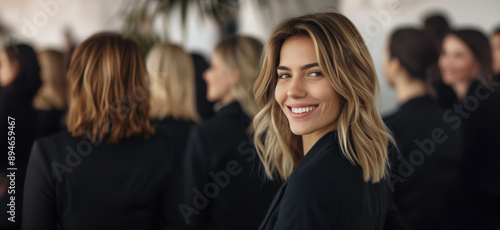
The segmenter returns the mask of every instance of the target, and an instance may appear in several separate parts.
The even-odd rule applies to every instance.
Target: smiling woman
[[[390,206],[390,197],[385,180],[388,166],[387,145],[393,140],[379,115],[375,100],[375,94],[378,87],[377,78],[370,55],[360,35],[353,24],[343,15],[336,13],[320,13],[290,19],[280,24],[275,30],[266,46],[261,73],[254,87],[256,100],[261,109],[254,119],[255,135],[254,140],[259,156],[264,164],[267,175],[272,178],[277,174],[286,181],[277,194],[260,229],[380,229],[384,227],[403,228],[403,224],[395,220],[397,214]]]
[[[288,39],[283,43],[280,55],[280,64],[277,68],[278,80],[276,84],[282,86],[275,92],[275,98],[289,121],[291,130],[296,135],[302,135],[303,147],[303,153],[306,154],[315,142],[327,133],[335,129],[336,127],[341,105],[340,97],[328,82],[322,73],[317,60],[313,42],[310,37],[303,35],[297,35]],[[301,63],[310,63],[304,65]]]

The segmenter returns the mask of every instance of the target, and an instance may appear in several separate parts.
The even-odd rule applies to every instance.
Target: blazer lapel
[[[268,211],[259,228],[260,230],[265,229],[266,225],[268,224],[269,220],[273,215],[275,211],[275,210],[280,203],[285,191],[286,191],[287,183],[287,181],[285,181],[277,192],[270,205]]]

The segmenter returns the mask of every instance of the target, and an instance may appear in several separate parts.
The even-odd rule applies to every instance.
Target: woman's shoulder
[[[136,152],[140,149],[145,149],[152,150],[154,151],[148,151],[142,152],[155,152],[154,150],[158,150],[160,152],[164,152],[174,148],[176,144],[170,135],[162,130],[158,130],[153,134],[147,138],[137,138],[133,137],[120,140],[118,143],[108,143],[105,141],[92,141],[88,139],[80,137],[76,137],[69,131],[65,130],[49,136],[37,139],[33,145],[37,145],[39,151],[44,153],[49,158],[59,158],[63,155],[66,156],[70,150],[76,151],[80,155],[88,155],[92,152],[111,151],[116,151],[124,153],[131,152]]]
[[[296,170],[292,175],[296,174],[297,178],[307,178],[316,175],[322,175],[323,178],[328,179],[328,182],[333,186],[343,186],[346,184],[363,184],[362,173],[359,167],[349,161],[342,152],[340,146],[336,143],[325,148],[318,152],[314,153],[315,155],[309,159],[305,159],[309,162],[300,162],[305,164]]]

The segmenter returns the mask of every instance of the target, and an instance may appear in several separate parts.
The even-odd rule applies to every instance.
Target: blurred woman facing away
[[[179,46],[168,44],[161,44],[156,46],[151,50],[146,59],[146,63],[149,79],[149,85],[151,92],[151,107],[148,115],[156,126],[156,129],[160,129],[169,134],[177,142],[181,152],[183,151],[186,144],[187,136],[191,128],[195,123],[201,121],[197,112],[196,105],[194,75],[194,69],[192,57],[188,54]]]
[[[80,44],[76,49],[71,62],[68,74],[71,101],[68,113],[67,131],[35,141],[31,155],[26,178],[23,229],[163,229],[175,229],[179,217],[175,205],[177,186],[175,143],[169,136],[159,131],[155,132],[149,123],[150,99],[144,62],[139,46],[133,41],[112,33],[101,33],[92,36]]]

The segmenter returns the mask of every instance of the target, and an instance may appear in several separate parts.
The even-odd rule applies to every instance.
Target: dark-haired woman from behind
[[[148,115],[150,107],[146,71],[140,48],[134,41],[111,33],[100,33],[92,36],[80,44],[76,49],[69,68],[68,79],[71,86],[67,126],[69,130],[35,141],[33,146],[26,178],[23,229],[27,230],[64,229],[176,229],[177,211],[174,203],[177,177],[176,170],[175,142],[167,135],[159,131],[155,132],[149,121]]]
[[[499,85],[492,72],[491,48],[487,37],[479,31],[471,29],[450,32],[443,41],[442,51],[439,61],[439,67],[442,74],[444,83],[452,87],[458,98],[452,109],[443,115],[443,119],[455,129],[463,127],[464,135],[464,163],[461,177],[463,186],[460,190],[466,211],[461,219],[467,222],[462,225],[465,229],[496,229],[500,224],[500,166],[500,149],[497,144],[500,139],[500,114]]]
[[[383,69],[387,80],[396,91],[400,105],[397,111],[383,119],[387,126],[391,129],[397,144],[398,149],[392,148],[391,182],[395,189],[394,194],[394,200],[406,221],[411,229],[450,229],[454,226],[456,209],[455,205],[456,201],[460,168],[463,151],[461,129],[454,130],[442,119],[446,109],[437,104],[428,94],[428,90],[425,83],[428,77],[428,69],[436,67],[438,54],[431,39],[424,31],[411,28],[400,28],[393,32],[389,39],[388,45],[383,63]]]

